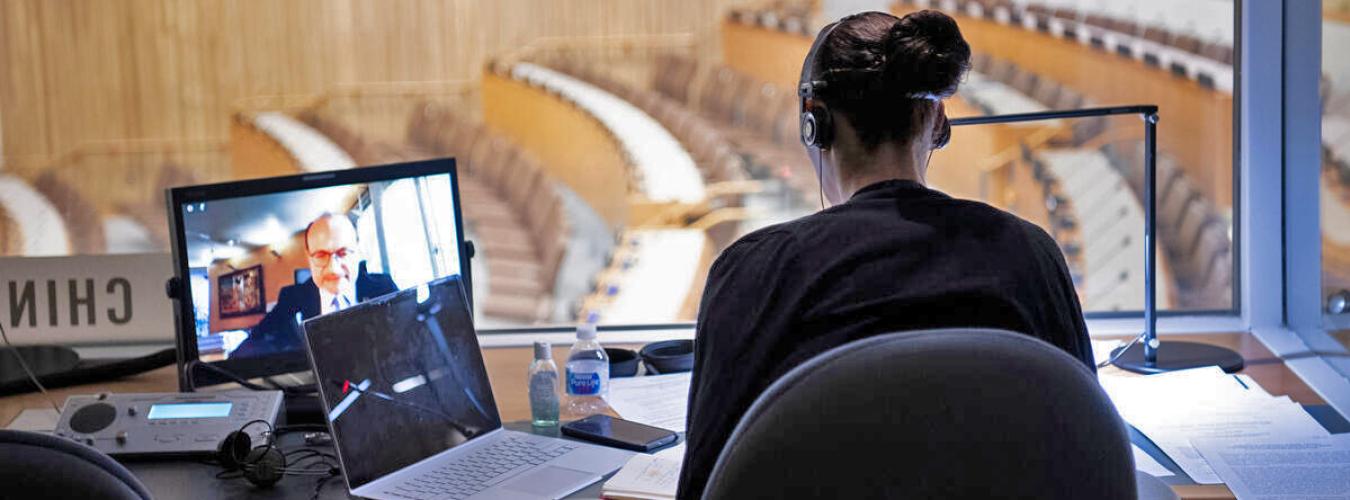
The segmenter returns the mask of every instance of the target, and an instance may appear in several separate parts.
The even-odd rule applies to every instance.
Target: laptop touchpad
[[[536,496],[543,496],[555,498],[569,494],[599,480],[603,476],[552,466],[544,466],[511,479],[502,485],[502,489],[526,493]]]

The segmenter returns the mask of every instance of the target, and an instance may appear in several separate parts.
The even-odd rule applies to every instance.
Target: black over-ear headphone
[[[812,80],[812,65],[820,48],[841,22],[837,21],[824,28],[813,42],[803,64],[798,88],[800,120],[800,138],[806,147],[828,148],[833,141],[833,127],[830,114],[824,103],[818,99],[817,93],[829,85],[826,80]]]
[[[229,433],[218,446],[216,457],[219,463],[225,470],[218,478],[226,478],[225,474],[237,471],[239,475],[257,487],[270,487],[282,479],[284,475],[307,476],[325,478],[337,476],[340,472],[339,468],[330,463],[315,462],[319,467],[287,467],[287,454],[275,445],[276,431],[267,420],[254,420],[244,424],[240,429]],[[245,430],[255,425],[265,425],[264,443],[255,447],[250,436]],[[314,456],[326,456],[325,454],[314,452]]]
[[[826,149],[832,144],[834,131],[831,115],[825,103],[819,99],[819,93],[829,86],[828,80],[812,78],[812,65],[820,48],[838,26],[855,16],[848,16],[825,27],[813,42],[803,63],[798,88],[800,120],[800,139],[805,146]],[[951,126],[948,118],[944,113],[941,117],[941,128],[932,140],[932,149],[943,149],[951,140]],[[872,68],[847,70],[848,72],[867,73],[875,73],[883,71],[886,57],[882,54],[879,65]],[[859,94],[870,93],[882,84],[873,78]],[[908,96],[916,99],[941,100],[936,96],[926,94]]]

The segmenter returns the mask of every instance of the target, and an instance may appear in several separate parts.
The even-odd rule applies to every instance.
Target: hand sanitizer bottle
[[[546,342],[534,342],[534,359],[529,368],[529,395],[533,426],[548,427],[557,425],[559,420],[560,406],[558,388],[559,376],[557,368],[552,358],[551,345]]]

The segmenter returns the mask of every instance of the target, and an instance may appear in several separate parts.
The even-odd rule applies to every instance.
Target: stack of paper
[[[1225,375],[1217,366],[1148,376],[1133,377],[1101,376],[1100,382],[1125,420],[1152,440],[1198,484],[1214,484],[1224,482],[1195,447],[1195,442],[1213,439],[1234,440],[1239,443],[1273,439],[1280,440],[1329,435],[1301,406],[1286,397],[1272,397],[1247,378]]]
[[[601,487],[603,498],[616,499],[662,500],[675,498],[682,462],[643,454],[638,454],[633,456],[627,464]]]
[[[1249,498],[1312,499],[1350,498],[1350,433],[1299,439],[1219,439],[1195,441],[1196,446],[1208,462],[1238,499]]]
[[[692,373],[685,372],[676,374],[621,378],[612,378],[609,393],[606,398],[607,404],[624,419],[677,432],[684,432],[686,427],[687,407]]]

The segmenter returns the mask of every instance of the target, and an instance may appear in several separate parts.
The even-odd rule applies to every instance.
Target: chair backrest
[[[1135,469],[1125,426],[1090,370],[1062,350],[1030,336],[997,330],[947,329],[894,333],[859,340],[818,355],[779,378],[754,403],[736,427],[718,459],[704,492],[706,498],[949,498],[1134,499],[1136,494]]]
[[[147,500],[151,498],[149,492],[127,469],[104,454],[90,447],[61,438],[44,434],[0,429],[0,483],[5,491],[2,496],[15,495],[19,498],[70,498],[124,500]]]

